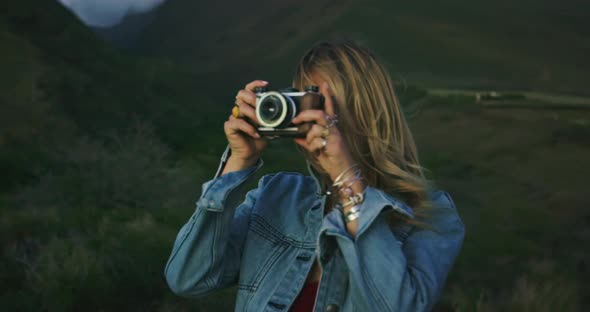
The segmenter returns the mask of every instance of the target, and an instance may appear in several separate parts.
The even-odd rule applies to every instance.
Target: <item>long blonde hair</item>
[[[338,127],[354,159],[360,166],[367,185],[380,189],[402,200],[413,209],[417,217],[425,216],[425,212],[430,206],[427,194],[429,186],[419,162],[416,145],[394,91],[393,83],[387,71],[371,51],[350,41],[332,41],[317,43],[302,57],[295,70],[293,81],[294,86],[299,89],[306,85],[313,84],[312,75],[318,75],[327,82],[332,92],[339,119]],[[396,214],[391,219],[392,225],[401,222],[415,224],[422,224],[422,222],[405,218]]]

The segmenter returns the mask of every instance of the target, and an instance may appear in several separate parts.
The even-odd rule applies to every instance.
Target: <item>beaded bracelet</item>
[[[343,208],[353,205],[358,205],[364,201],[364,197],[363,193],[359,193],[349,197],[349,201],[343,204],[342,205]]]

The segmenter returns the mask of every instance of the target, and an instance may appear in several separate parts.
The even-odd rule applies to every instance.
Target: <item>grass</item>
[[[589,171],[581,165],[590,155],[587,143],[574,138],[581,127],[587,127],[590,114],[563,110],[530,110],[477,108],[473,97],[427,95],[420,108],[410,120],[425,165],[438,186],[452,195],[467,228],[466,240],[437,309],[460,311],[575,311],[588,305],[588,290],[582,286],[589,275],[585,268],[589,254],[579,243],[588,240],[588,200],[584,195],[584,180]],[[23,190],[20,196],[3,199],[1,228],[3,248],[2,276],[5,281],[0,300],[15,311],[42,308],[48,310],[74,310],[91,305],[97,309],[182,310],[216,311],[233,309],[235,289],[231,288],[201,299],[185,300],[171,294],[163,281],[162,270],[177,231],[190,215],[199,193],[199,183],[213,174],[219,151],[214,147],[213,154],[202,153],[176,167],[167,161],[165,150],[148,131],[121,136],[110,143],[84,142],[66,149],[62,170],[41,178],[38,183]],[[265,172],[284,170],[301,171],[303,163],[286,140],[272,143],[265,155]],[[72,185],[86,185],[84,190],[76,191]],[[211,136],[222,141],[222,134],[212,132]],[[30,298],[25,305],[20,303],[24,297]],[[125,191],[133,184],[135,192]]]
[[[584,177],[590,173],[588,167],[583,165],[590,156],[585,134],[588,129],[585,125],[590,118],[590,111],[538,109],[534,110],[473,108],[477,105],[473,97],[470,104],[468,98],[457,106],[456,96],[435,96],[435,100],[411,122],[426,167],[431,168],[433,176],[439,185],[451,193],[466,224],[467,236],[464,247],[449,281],[443,304],[455,307],[459,310],[501,311],[563,310],[576,311],[578,306],[587,306],[588,290],[581,286],[589,274],[585,268],[589,255],[588,250],[577,244],[588,239],[588,233],[584,229],[588,224],[588,199],[584,195]],[[552,268],[550,274],[541,274],[534,269],[537,262],[546,263]],[[562,290],[567,294],[555,293],[551,290]],[[447,105],[440,105],[446,100],[451,102]]]

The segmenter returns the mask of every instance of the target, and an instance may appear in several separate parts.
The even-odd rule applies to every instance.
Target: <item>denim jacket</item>
[[[405,225],[390,227],[386,212],[396,212],[415,218],[411,208],[393,196],[373,187],[366,187],[356,234],[353,238],[347,231],[341,211],[334,209],[324,216],[324,205],[326,198],[313,171],[311,176],[283,172],[262,177],[259,181],[258,187],[246,193],[245,185],[262,163],[247,169],[220,175],[228,155],[227,149],[214,179],[203,184],[202,191],[194,212],[178,234],[165,270],[165,277],[173,293],[187,297],[198,297],[226,287],[238,285],[235,311],[288,311],[303,286],[316,256],[322,270],[314,311],[430,311],[442,291],[447,276],[460,249],[464,238],[464,226],[449,195],[440,191],[430,193],[434,208],[430,214],[428,229]]]

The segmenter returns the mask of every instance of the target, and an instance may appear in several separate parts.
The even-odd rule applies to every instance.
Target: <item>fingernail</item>
[[[260,137],[261,136],[257,133],[255,133],[254,137],[255,135],[255,138],[259,139]]]
[[[265,84],[268,84],[269,82],[263,80],[262,82]]]
[[[325,89],[329,89],[329,86],[327,82],[323,82],[323,86]]]

